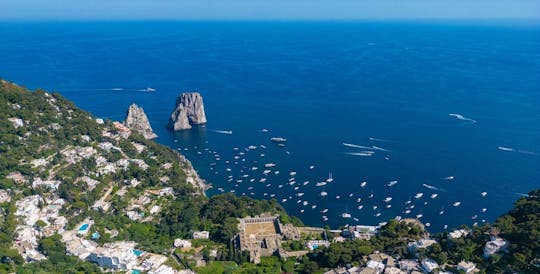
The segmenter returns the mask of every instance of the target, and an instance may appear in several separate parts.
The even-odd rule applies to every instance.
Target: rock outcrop
[[[192,125],[199,124],[203,124],[207,122],[204,107],[202,96],[197,92],[187,92],[181,94],[177,99],[175,108],[171,115],[169,123],[169,127],[176,131],[179,130],[189,129],[192,128]]]
[[[143,135],[147,139],[152,139],[158,137],[153,131],[150,124],[148,119],[142,107],[140,107],[136,104],[132,104],[128,109],[124,123],[124,125],[130,129],[138,132]]]

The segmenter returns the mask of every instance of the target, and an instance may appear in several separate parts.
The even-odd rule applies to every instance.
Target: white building
[[[491,241],[487,242],[484,248],[484,257],[489,257],[494,254],[500,251],[504,251],[508,245],[508,242],[501,238],[492,236]]]
[[[415,254],[418,249],[424,249],[429,247],[432,245],[437,243],[438,242],[432,239],[421,239],[417,241],[409,243],[408,246],[409,251]]]
[[[461,270],[465,272],[465,273],[469,273],[473,272],[476,268],[476,264],[472,263],[474,262],[469,262],[461,261],[457,266],[457,270]]]
[[[382,273],[385,267],[384,263],[373,260],[369,260],[366,266],[366,267],[371,269],[375,270],[376,273]]]
[[[425,259],[421,261],[421,265],[423,270],[428,273],[429,273],[438,268],[439,268],[439,266],[437,262],[431,259]]]
[[[132,249],[132,245],[121,246],[120,244],[113,245],[101,247],[99,247],[93,250],[87,259],[92,262],[96,263],[100,266],[106,268],[110,268],[124,270],[129,270],[133,268],[137,265],[137,257],[136,252]]]
[[[193,233],[193,239],[208,239],[209,237],[209,232],[207,231],[196,231],[194,232]]]
[[[455,230],[449,233],[448,234],[448,238],[451,239],[457,239],[469,235],[471,231],[470,230],[460,229],[459,230]]]
[[[174,246],[180,248],[190,248],[192,245],[190,241],[188,240],[186,240],[178,238],[174,240]]]

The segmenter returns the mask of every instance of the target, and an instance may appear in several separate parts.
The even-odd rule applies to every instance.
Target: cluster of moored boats
[[[375,217],[381,217],[381,221],[393,217],[388,215],[398,213],[395,218],[423,218],[423,209],[433,200],[437,200],[444,190],[427,184],[421,185],[429,192],[425,196],[423,192],[414,193],[404,204],[386,212],[383,210],[392,209],[396,200],[390,196],[385,196],[379,202],[375,197],[373,190],[368,190],[368,182],[364,181],[359,182],[357,187],[350,187],[351,191],[348,195],[336,195],[332,197],[329,193],[333,189],[334,177],[330,171],[327,178],[316,180],[312,183],[308,180],[298,180],[299,172],[293,170],[282,173],[279,169],[279,163],[269,160],[266,153],[276,153],[276,150],[269,150],[267,145],[261,144],[242,147],[234,147],[230,158],[224,158],[217,152],[206,148],[192,147],[197,155],[207,154],[214,158],[210,165],[210,171],[218,176],[224,174],[225,184],[218,183],[218,192],[230,192],[262,198],[273,198],[290,207],[295,207],[301,215],[307,211],[319,214],[323,222],[330,221],[329,209],[317,204],[328,205],[333,202],[327,199],[346,200],[339,204],[345,204],[346,211],[336,214],[345,220],[352,219],[357,222],[361,219],[352,216],[365,216],[369,214]],[[307,165],[300,173],[306,178],[317,177],[315,165]],[[269,139],[270,143],[283,148],[287,146],[287,139],[280,137],[273,137]],[[388,189],[398,187],[399,180],[392,180],[383,185]],[[476,222],[480,214],[487,212],[487,208],[483,208],[470,218]],[[461,207],[461,201],[456,201],[451,204],[452,207]],[[442,206],[438,212],[440,216],[445,214],[445,210]],[[440,179],[445,180],[455,180],[454,176],[449,176]],[[281,149],[277,153],[291,154],[285,149]],[[349,206],[356,208],[357,213],[348,210]],[[486,197],[488,192],[481,192],[479,197]],[[269,130],[263,129],[260,133],[267,133]],[[372,213],[366,213],[367,208],[371,209]],[[317,192],[319,199],[314,198]],[[426,222],[426,226],[430,226],[430,222]],[[380,151],[384,150],[375,146]],[[184,151],[190,150],[184,147]],[[315,199],[312,203],[309,199]],[[486,222],[482,218],[481,222]]]

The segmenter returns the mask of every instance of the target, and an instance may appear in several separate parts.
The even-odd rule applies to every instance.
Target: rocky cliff
[[[128,109],[124,123],[124,125],[131,129],[140,133],[147,139],[152,139],[158,137],[153,131],[150,124],[148,119],[142,107],[140,107],[136,104],[132,104]]]
[[[202,96],[197,92],[187,92],[181,94],[177,99],[175,108],[171,115],[169,125],[175,131],[179,130],[190,129],[195,124],[203,124],[207,122],[204,107]]]

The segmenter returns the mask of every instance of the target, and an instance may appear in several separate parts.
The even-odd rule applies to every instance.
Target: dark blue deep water
[[[155,22],[67,23],[0,23],[0,76],[33,89],[38,87],[58,91],[81,107],[101,117],[122,120],[129,103],[135,102],[145,108],[160,143],[182,151],[192,161],[203,177],[215,186],[208,194],[218,193],[221,189],[260,198],[288,199],[283,204],[288,211],[310,225],[323,226],[322,214],[328,216],[327,224],[333,227],[349,223],[376,224],[398,215],[408,217],[423,214],[422,221],[431,223],[431,230],[440,231],[445,226],[490,222],[510,208],[518,196],[540,186],[540,28],[535,26],[496,24],[333,22]],[[179,92],[197,90],[203,94],[208,120],[207,126],[174,134],[165,128]],[[344,146],[342,142],[377,148],[371,157],[346,154],[368,150]],[[275,162],[280,174],[268,174],[266,182],[260,184],[264,163]],[[269,142],[269,137],[287,137],[287,147],[281,148]],[[322,188],[314,184],[327,178],[331,171],[335,180]],[[296,171],[296,184],[289,185],[290,171]],[[233,130],[233,135],[219,134],[213,130]],[[459,114],[475,121],[458,119],[450,113]],[[148,87],[158,89],[153,93],[139,91]],[[393,179],[399,182],[392,187],[384,186]],[[343,212],[351,213],[352,219],[341,218]],[[259,147],[252,151],[244,151],[250,145]],[[419,200],[413,197],[419,192],[425,194]],[[325,198],[318,195],[323,190],[329,194]],[[405,214],[407,199],[411,213]],[[382,202],[387,197],[393,197],[389,203]],[[454,175],[454,180],[442,179]]]

